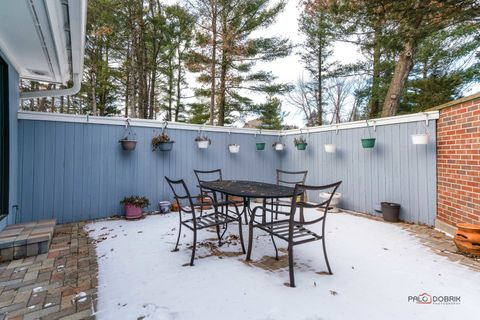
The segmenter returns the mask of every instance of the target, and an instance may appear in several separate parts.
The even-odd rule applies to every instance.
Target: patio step
[[[47,253],[50,245],[56,223],[55,218],[50,220],[45,220],[20,224],[10,225],[0,232],[0,262],[8,261],[33,256],[40,254]]]

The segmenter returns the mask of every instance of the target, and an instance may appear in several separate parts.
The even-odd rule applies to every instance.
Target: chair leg
[[[222,246],[222,242],[221,241],[223,233],[221,236],[220,231],[220,225],[216,225],[216,231],[218,239],[218,242],[219,246]]]
[[[290,287],[295,287],[294,271],[293,252],[293,246],[290,244],[289,243],[288,249],[289,267],[289,273],[290,283]]]
[[[247,207],[249,207],[249,202],[245,197],[244,199],[244,205],[243,212],[245,220],[245,224],[247,225],[248,223],[248,219],[247,215],[248,217],[247,211],[248,213]]]
[[[278,251],[274,238],[272,234],[270,234],[273,245],[275,249],[276,256],[275,257],[276,260],[279,260]]]
[[[250,220],[249,227],[249,232],[248,247],[246,260],[249,261],[251,257],[252,248],[253,238],[253,225],[254,217],[253,214]]]
[[[239,235],[242,249],[242,253],[245,254],[246,252],[244,244],[242,228],[242,223],[241,216],[238,217],[239,231]]]
[[[192,231],[194,232],[193,240],[192,253],[191,257],[190,266],[192,266],[194,265],[194,261],[196,248],[197,234],[196,230]]]
[[[324,235],[322,238],[323,250],[326,263],[328,271],[329,274],[333,274],[331,270],[331,269],[328,259],[326,250],[325,237]]]
[[[178,247],[179,242],[181,234],[182,225],[180,222],[179,228],[178,235],[175,247],[172,251],[173,252],[175,252],[179,250]]]

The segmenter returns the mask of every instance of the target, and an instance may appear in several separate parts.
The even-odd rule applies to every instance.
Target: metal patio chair
[[[196,212],[198,208],[204,205],[203,201],[199,203],[194,203],[188,188],[183,179],[179,180],[172,180],[166,177],[165,178],[171,189],[177,202],[179,209],[179,228],[177,240],[175,247],[172,251],[178,251],[178,246],[181,234],[182,225],[193,231],[193,238],[192,253],[190,262],[190,266],[194,265],[197,237],[197,231],[203,229],[211,227],[216,227],[217,237],[218,235],[219,246],[222,246],[222,238],[226,231],[227,231],[228,223],[237,221],[239,225],[239,236],[243,254],[245,250],[242,231],[241,215],[237,208],[236,216],[229,215],[228,212],[223,213],[218,210],[218,206],[211,197],[211,204],[214,208],[214,212],[197,216]],[[182,213],[191,214],[191,218],[184,220],[182,217]],[[220,233],[220,225],[226,225],[224,232]]]
[[[293,256],[293,247],[297,245],[320,240],[322,241],[324,256],[329,275],[332,274],[331,268],[327,256],[325,241],[325,227],[327,212],[334,193],[336,192],[342,181],[331,184],[322,186],[312,186],[300,184],[296,184],[294,195],[300,195],[299,197],[295,196],[292,198],[290,214],[285,219],[277,220],[273,220],[273,214],[277,213],[276,211],[265,207],[258,206],[253,210],[249,224],[249,235],[247,255],[246,260],[250,260],[252,251],[253,233],[253,228],[258,228],[270,234],[276,253],[276,258],[278,261],[278,250],[276,246],[274,238],[278,238],[288,242],[289,275],[290,279],[290,286],[295,288]],[[303,195],[308,191],[322,191],[332,192],[330,198],[323,202],[317,203],[307,202],[303,200]],[[297,209],[303,209],[306,208],[321,208],[323,213],[320,217],[310,220],[296,219]],[[321,232],[318,234],[306,228],[306,227],[317,223],[321,223]],[[265,212],[271,212],[271,220],[264,223]],[[262,217],[262,222],[255,221],[255,217]],[[262,214],[257,214],[258,209],[262,211]]]
[[[237,207],[243,205],[243,201],[239,201],[229,200],[227,195],[223,194],[217,195],[216,191],[206,189],[201,186],[202,182],[221,181],[223,180],[222,175],[222,169],[217,169],[213,170],[194,170],[194,172],[198,182],[198,186],[200,190],[200,195],[210,196],[216,204],[220,207],[222,212],[229,212],[229,205]],[[201,214],[203,214],[203,207],[200,207]],[[248,224],[247,218],[245,215],[245,223]],[[235,211],[230,211],[230,212],[235,213]]]
[[[308,172],[307,170],[301,171],[288,171],[276,169],[276,184],[279,185],[285,185],[283,186],[293,187],[297,184],[305,184],[306,179]],[[278,199],[272,199],[266,202],[266,204],[271,206],[271,210],[275,210],[277,212],[275,215],[275,219],[278,219],[278,214],[288,214],[288,211],[286,212],[278,209],[282,207],[290,209],[291,201],[286,200],[282,200],[277,198]]]

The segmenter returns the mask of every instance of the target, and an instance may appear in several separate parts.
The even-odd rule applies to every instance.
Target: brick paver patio
[[[96,297],[97,275],[97,264],[95,250],[93,243],[83,229],[84,223],[75,223],[56,226],[49,253],[0,264],[0,319],[93,319]],[[79,294],[83,292],[87,295],[83,297]]]

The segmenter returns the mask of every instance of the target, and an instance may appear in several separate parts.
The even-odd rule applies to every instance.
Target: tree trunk
[[[221,59],[220,82],[220,88],[219,97],[218,114],[217,125],[224,126],[225,122],[226,97],[226,80],[228,64],[227,62],[228,54],[228,49],[229,43],[228,39],[230,39],[227,24],[227,17],[224,11],[222,15],[222,28],[221,37],[222,41],[221,52]]]
[[[215,104],[216,92],[215,94],[216,84],[216,58],[217,36],[217,28],[216,24],[217,20],[217,0],[211,0],[212,24],[211,23],[212,33],[212,42],[211,65],[211,94],[210,101],[209,120],[209,124],[212,125],[214,124]]]
[[[380,80],[380,63],[381,51],[380,53],[381,46],[379,37],[380,29],[375,27],[374,34],[374,42],[373,65],[373,69],[372,84],[371,93],[368,110],[369,118],[373,118],[377,117],[380,110],[379,92]]]
[[[177,76],[176,83],[177,87],[176,92],[176,97],[175,118],[175,122],[179,121],[178,120],[181,106],[181,94],[182,74],[182,59],[181,61],[182,54],[180,48],[180,44],[177,48],[177,55],[178,59],[177,70]]]
[[[394,73],[385,99],[382,111],[382,117],[394,116],[397,112],[402,94],[409,74],[413,66],[413,60],[415,48],[415,44],[412,38],[405,42],[404,47],[395,66]]]
[[[318,93],[317,102],[317,125],[321,126],[323,123],[323,106],[322,87],[322,83],[323,79],[322,74],[322,66],[323,62],[322,55],[323,49],[321,32],[319,32],[318,39],[318,74],[317,89]],[[320,14],[319,18],[321,20],[322,14]],[[318,23],[321,23],[321,21],[318,21]]]

